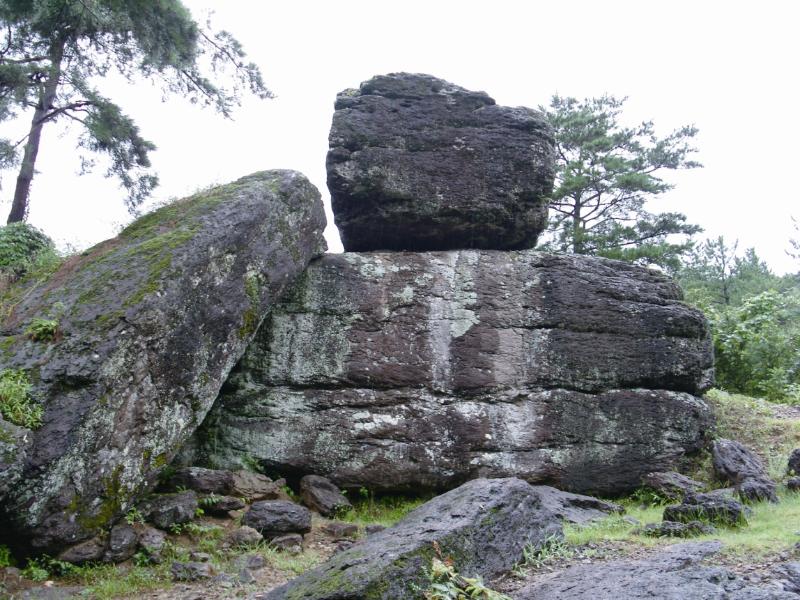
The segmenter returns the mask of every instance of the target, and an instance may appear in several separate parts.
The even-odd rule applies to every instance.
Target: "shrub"
[[[0,269],[18,276],[28,271],[33,264],[44,255],[54,256],[56,254],[54,245],[51,239],[38,229],[26,223],[13,223],[8,225],[0,227]]]
[[[32,429],[40,427],[42,423],[43,407],[34,402],[31,396],[32,387],[26,373],[22,370],[7,369],[0,372],[0,412],[5,420],[16,425]]]
[[[52,341],[57,336],[59,323],[56,319],[49,319],[38,317],[34,317],[24,332],[32,341]]]

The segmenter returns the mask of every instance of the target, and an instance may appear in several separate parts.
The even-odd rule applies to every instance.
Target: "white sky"
[[[625,115],[632,120],[652,118],[661,134],[689,122],[700,127],[698,158],[706,168],[671,175],[677,187],[650,206],[654,211],[680,211],[706,229],[706,235],[738,239],[740,248],[753,246],[777,273],[798,270],[785,254],[792,231],[790,215],[800,216],[800,193],[795,181],[800,136],[798,64],[800,60],[800,3],[791,1],[729,2],[705,0],[660,2],[404,0],[327,1],[185,0],[198,19],[213,8],[215,27],[231,30],[262,69],[266,83],[279,97],[268,101],[248,100],[231,121],[174,97],[162,104],[160,93],[144,84],[133,87],[114,86],[105,91],[137,119],[143,134],[160,148],[151,157],[162,182],[153,201],[186,195],[213,183],[223,183],[258,170],[289,167],[306,173],[328,202],[324,164],[335,93],[378,74],[401,71],[429,73],[470,89],[487,91],[499,104],[535,106],[547,103],[551,93],[583,97],[606,93],[630,97]],[[33,187],[30,220],[60,242],[82,247],[108,238],[128,219],[116,181],[96,176],[76,177],[79,166],[72,138],[51,127],[45,132]],[[15,173],[3,176],[3,222],[8,211]],[[328,238],[332,251],[341,249],[330,212]]]

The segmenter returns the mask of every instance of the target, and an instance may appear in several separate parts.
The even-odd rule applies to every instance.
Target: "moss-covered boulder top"
[[[121,516],[154,481],[157,474],[205,416],[221,386],[275,300],[314,257],[324,252],[325,217],[318,190],[302,175],[292,171],[266,171],[177,201],[137,220],[115,237],[71,258],[45,280],[24,282],[6,293],[0,341],[0,371],[31,385],[18,386],[24,401],[42,416],[26,423],[0,420],[0,530],[41,550],[51,551],[86,538]]]

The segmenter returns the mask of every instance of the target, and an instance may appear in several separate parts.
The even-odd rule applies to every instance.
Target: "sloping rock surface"
[[[707,326],[702,314],[680,302],[680,289],[662,274],[614,261],[534,252],[456,251],[432,253],[377,253],[328,255],[312,264],[291,295],[276,308],[232,376],[196,442],[195,460],[219,468],[233,468],[249,457],[282,474],[320,474],[342,487],[364,486],[389,490],[452,487],[470,478],[515,476],[575,491],[612,493],[637,488],[646,472],[670,470],[684,454],[700,448],[710,417],[707,405],[696,396],[712,382],[712,358]]]
[[[552,130],[541,112],[525,108],[500,107],[486,93],[470,91],[429,75],[398,73],[371,78],[357,89],[348,89],[337,95],[327,160],[328,181],[335,218],[346,251],[397,250],[443,250],[469,248],[500,249],[533,248],[547,221],[547,197],[552,191],[554,172],[554,144]]]
[[[465,576],[494,577],[511,569],[523,557],[523,550],[528,544],[539,545],[549,537],[561,533],[561,518],[543,504],[538,489],[518,479],[476,479],[432,500],[418,508],[393,527],[369,536],[322,565],[264,596],[265,600],[386,599],[416,598],[427,582],[425,569],[429,569],[434,555],[434,542],[438,544],[442,557],[451,558],[458,572]],[[551,497],[558,491],[548,489],[545,493],[557,504],[568,505],[569,501],[559,502]]]
[[[622,561],[574,566],[522,589],[512,596],[517,600],[711,600],[788,600],[797,598],[792,577],[778,573],[773,581],[759,584],[744,580],[723,567],[699,565],[699,561],[717,552],[721,547],[720,542],[700,542],[674,545],[652,557],[637,561]]]
[[[23,369],[34,385],[33,395],[44,407],[43,425],[14,446],[12,461],[5,452],[0,482],[1,531],[17,546],[22,539],[39,551],[49,551],[85,539],[123,515],[154,482],[155,477],[204,418],[232,367],[236,364],[271,306],[313,257],[323,252],[324,213],[318,192],[301,173],[268,170],[172,204],[139,219],[115,237],[69,260],[48,280],[26,291],[2,326],[0,369]],[[24,331],[36,316],[58,319],[58,334],[51,343],[27,340]]]

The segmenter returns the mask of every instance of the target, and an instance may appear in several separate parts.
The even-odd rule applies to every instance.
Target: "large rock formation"
[[[327,161],[328,180],[335,219],[346,251],[394,250],[507,249],[533,248],[547,220],[547,197],[552,189],[554,173],[554,143],[550,127],[542,113],[526,108],[500,107],[484,92],[473,92],[428,75],[400,73],[375,77],[337,96]]]
[[[44,407],[43,423],[35,432],[14,427],[12,436],[0,436],[7,446],[0,462],[0,499],[3,542],[52,552],[107,528],[137,500],[205,416],[229,372],[241,356],[270,307],[313,257],[323,252],[324,215],[318,192],[303,176],[290,170],[258,173],[167,206],[136,221],[115,238],[68,260],[50,279],[24,290],[2,327],[0,370],[21,370],[33,385],[33,398]],[[26,333],[33,321],[46,316],[58,321],[52,340],[32,341]]]
[[[701,313],[681,303],[678,286],[658,272],[604,259],[523,252],[464,251],[431,253],[384,253],[329,255],[311,264],[304,278],[270,316],[229,381],[194,445],[197,459],[225,469],[255,458],[281,474],[321,474],[346,487],[361,486],[390,490],[451,487],[469,478],[515,476],[576,491],[615,493],[639,487],[642,475],[671,468],[702,444],[709,422],[709,409],[697,395],[712,382],[712,357],[707,326]]]

